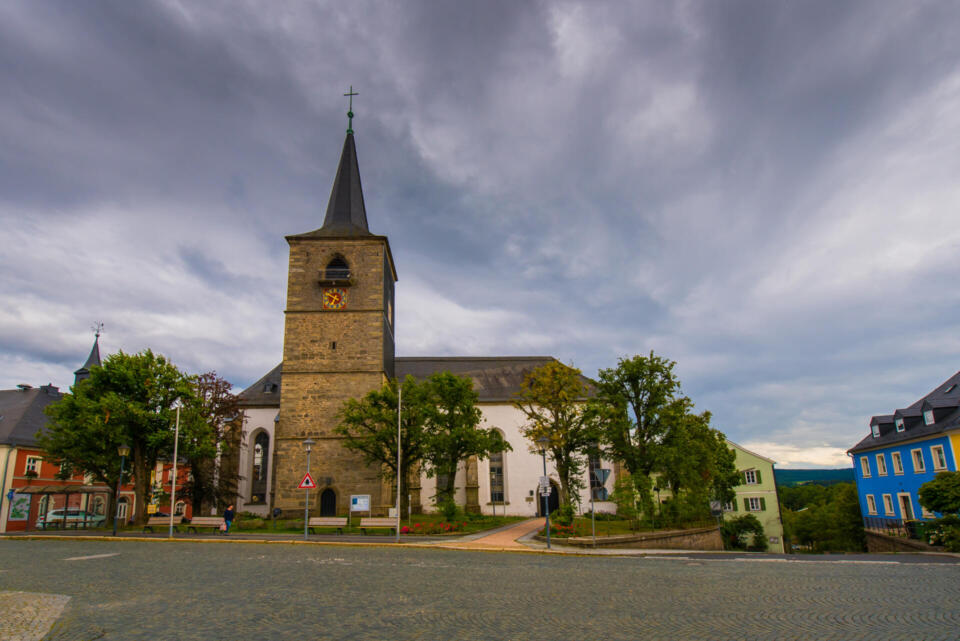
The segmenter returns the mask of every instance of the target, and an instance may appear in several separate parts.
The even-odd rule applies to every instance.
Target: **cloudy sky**
[[[320,227],[344,135],[347,87],[353,84],[356,138],[371,231],[389,236],[398,267],[398,352],[402,355],[553,355],[591,375],[622,357],[653,350],[674,360],[685,390],[728,436],[791,467],[850,465],[843,452],[868,433],[868,418],[908,404],[960,369],[960,37],[960,8],[955,2],[474,2],[56,2],[40,0],[0,4],[0,388],[51,382],[66,388],[91,346],[93,321],[104,321],[103,351],[155,349],[191,373],[215,369],[240,388],[259,378],[281,358],[288,235]]]

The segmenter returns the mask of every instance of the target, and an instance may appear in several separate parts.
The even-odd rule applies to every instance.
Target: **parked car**
[[[83,511],[75,508],[53,509],[45,515],[41,515],[37,520],[36,525],[38,529],[57,528],[65,526],[74,528],[81,527],[102,527],[106,519],[105,516]]]

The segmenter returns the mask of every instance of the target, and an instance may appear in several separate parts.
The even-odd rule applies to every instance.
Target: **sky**
[[[869,417],[907,406],[960,369],[960,180],[960,6],[951,1],[659,2],[348,2],[225,1],[35,2],[0,3],[0,388],[51,383],[67,389],[91,348],[93,323],[103,321],[102,352],[155,350],[193,374],[214,369],[241,390],[281,361],[288,248],[283,236],[320,228],[345,135],[348,87],[354,88],[354,126],[370,231],[388,236],[397,266],[397,349],[399,355],[551,355],[592,375],[638,353],[673,359],[684,391],[727,437],[788,467],[849,467],[845,451],[869,433]]]

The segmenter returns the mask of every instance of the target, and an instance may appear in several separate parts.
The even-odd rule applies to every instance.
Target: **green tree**
[[[491,454],[512,449],[497,429],[479,427],[483,419],[481,410],[477,407],[478,397],[470,378],[457,376],[447,372],[437,372],[422,382],[424,408],[423,458],[428,476],[437,476],[437,505],[453,503],[456,474],[460,462],[471,456],[487,459]]]
[[[758,550],[766,550],[768,546],[764,530],[758,518],[752,514],[746,514],[731,518],[725,518],[721,527],[721,534],[723,538],[725,549],[743,550],[747,549]]]
[[[343,437],[345,447],[361,454],[367,464],[380,466],[381,474],[386,480],[396,480],[397,472],[398,391],[402,389],[402,408],[400,412],[400,463],[401,485],[398,489],[401,500],[401,514],[408,510],[409,478],[416,465],[424,458],[424,432],[429,406],[428,390],[409,375],[401,385],[397,379],[391,379],[380,389],[371,391],[361,399],[348,399],[343,405],[339,413],[340,423],[334,431]]]
[[[586,401],[590,391],[584,381],[580,370],[556,361],[551,361],[526,375],[514,404],[525,415],[527,422],[521,429],[522,434],[533,444],[531,449],[539,450],[539,438],[549,439],[547,450],[554,464],[560,485],[559,500],[562,511],[565,507],[571,516],[573,503],[579,500],[579,491],[583,486],[582,479],[587,460],[588,451],[595,446],[599,438],[596,414],[589,410]]]
[[[193,393],[189,378],[161,355],[155,355],[150,349],[131,355],[119,352],[106,358],[101,367],[91,368],[90,377],[73,386],[72,393],[48,407],[47,412],[51,420],[47,432],[40,441],[42,447],[56,457],[114,487],[119,475],[118,445],[125,444],[131,447],[131,459],[128,464],[133,477],[136,497],[136,523],[143,524],[147,517],[145,507],[151,500],[150,474],[160,456],[172,450],[173,438],[173,405],[180,400],[189,400]]]
[[[191,501],[195,515],[202,513],[204,506],[224,507],[223,503],[232,503],[236,494],[236,473],[226,469],[218,470],[217,466],[230,459],[236,445],[241,416],[237,396],[231,393],[232,385],[212,371],[191,378],[191,388],[193,393],[189,399],[185,399],[181,420],[178,454],[186,459],[190,467],[190,478],[183,497]]]
[[[796,511],[784,507],[782,511],[785,533],[793,543],[798,543],[818,552],[834,551],[862,552],[866,544],[858,497],[854,485],[849,483],[838,483],[815,493],[808,491],[808,495],[816,498]]]
[[[960,472],[952,471],[944,471],[935,475],[934,479],[925,483],[919,488],[918,493],[920,504],[928,510],[947,515],[960,513]]]

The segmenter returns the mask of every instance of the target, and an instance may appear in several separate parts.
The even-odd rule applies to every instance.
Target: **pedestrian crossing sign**
[[[298,489],[316,489],[317,486],[309,472],[304,475],[304,476],[297,488]]]

